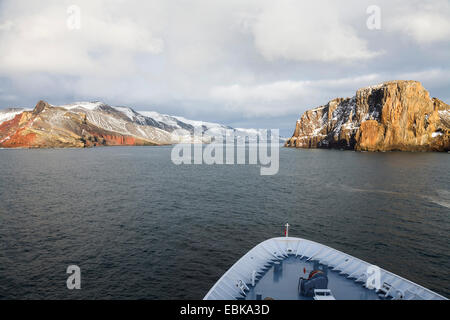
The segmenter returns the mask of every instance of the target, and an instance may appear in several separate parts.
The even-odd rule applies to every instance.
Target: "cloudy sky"
[[[324,104],[333,98],[352,96],[358,88],[394,79],[420,80],[433,95],[450,103],[450,0],[417,1],[413,0],[366,1],[362,0],[318,0],[314,1],[288,0],[163,0],[157,1],[125,0],[25,0],[0,0],[0,108],[15,106],[31,107],[42,98],[55,105],[77,101],[102,101],[112,105],[127,105],[139,110],[150,110],[200,120],[220,122],[237,127],[280,128],[285,135],[291,134],[296,120],[305,109]]]

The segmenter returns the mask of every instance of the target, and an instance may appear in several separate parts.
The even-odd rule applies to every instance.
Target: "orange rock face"
[[[33,111],[25,111],[15,116],[12,120],[6,121],[0,124],[0,147],[9,148],[47,148],[74,147],[78,148],[98,146],[147,145],[156,145],[156,143],[140,138],[106,130],[99,127],[89,122],[84,113],[69,112],[63,108],[53,107],[41,100],[36,106]]]
[[[377,86],[365,88],[358,90],[355,97],[344,99],[335,99],[326,105],[306,112],[297,123],[293,137],[286,142],[286,147],[309,148],[337,148],[352,149],[362,151],[450,151],[450,106],[435,98],[431,99],[428,93],[418,81],[390,81]]]

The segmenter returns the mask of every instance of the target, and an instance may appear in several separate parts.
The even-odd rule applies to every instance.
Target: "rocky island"
[[[436,98],[430,98],[429,92],[418,81],[390,81],[379,85],[359,89],[353,98],[337,98],[325,105],[305,112],[297,122],[294,134],[286,143],[285,147],[306,148],[331,148],[362,151],[437,151],[444,152],[450,150],[450,106]]]

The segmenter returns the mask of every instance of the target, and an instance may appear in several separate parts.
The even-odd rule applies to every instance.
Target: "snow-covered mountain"
[[[227,130],[229,134],[232,132],[235,136],[240,137],[255,137],[259,134],[257,129],[235,128],[217,123],[200,121],[187,119],[183,117],[179,116],[173,116],[167,115],[152,111],[139,111],[140,114],[153,119],[160,123],[163,123],[173,128],[190,131],[191,135],[200,133],[204,135],[211,135],[218,136],[223,135]]]
[[[207,122],[187,119],[179,116],[172,116],[152,111],[135,111],[132,107],[118,106],[110,106],[101,102],[79,102],[71,104],[59,106],[68,110],[84,110],[87,114],[90,121],[108,130],[116,131],[120,130],[111,119],[105,119],[104,115],[98,117],[98,111],[110,111],[119,112],[125,116],[129,121],[141,126],[149,126],[157,128],[172,134],[173,142],[211,142],[210,136],[217,136],[224,135],[226,131],[230,132],[239,137],[248,136],[252,137],[258,134],[257,129],[251,129],[235,128],[217,123]],[[200,135],[205,136],[200,140]]]
[[[111,106],[101,102],[78,102],[66,105],[53,106],[41,100],[34,109],[13,108],[0,111],[0,145],[4,147],[19,146],[23,147],[32,146],[38,142],[38,147],[107,145],[136,144],[147,144],[151,145],[181,143],[209,143],[213,141],[212,137],[223,136],[231,134],[240,138],[250,137],[248,141],[255,141],[258,133],[256,129],[236,129],[216,123],[197,121],[166,115],[151,111],[143,112],[138,112],[129,107],[119,106]]]

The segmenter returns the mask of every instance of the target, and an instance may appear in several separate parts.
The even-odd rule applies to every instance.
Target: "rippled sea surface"
[[[0,299],[201,299],[226,270],[252,247],[269,238],[282,235],[283,226],[287,221],[291,224],[290,235],[320,242],[377,265],[444,295],[450,298],[450,155],[434,153],[383,153],[377,154],[319,150],[280,149],[280,172],[274,176],[260,176],[259,167],[239,165],[228,166],[188,165],[176,166],[170,162],[171,147],[118,147],[77,150],[0,150]],[[80,291],[69,291],[66,287],[66,268],[72,264],[80,265],[82,277]]]

